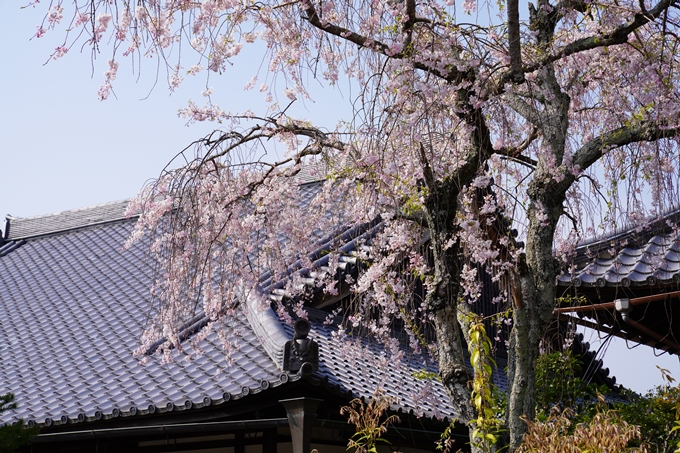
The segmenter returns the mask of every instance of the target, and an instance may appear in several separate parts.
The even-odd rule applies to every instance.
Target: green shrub
[[[38,428],[25,428],[22,421],[11,424],[0,426],[0,453],[12,453],[16,451],[23,445],[27,444],[31,437],[35,436],[38,432]],[[14,394],[8,393],[4,395],[0,395],[0,413],[9,410],[15,409]]]
[[[554,410],[547,420],[533,422],[527,421],[529,429],[517,453],[592,453],[647,452],[644,446],[632,447],[628,446],[630,442],[641,438],[640,427],[629,424],[614,411],[607,411],[595,414],[590,422],[574,424],[573,419],[573,412],[566,410],[561,412]]]
[[[621,417],[629,423],[640,426],[641,438],[635,444],[646,443],[651,453],[669,453],[675,451],[676,444],[680,438],[680,433],[673,431],[677,417],[677,412],[680,402],[680,389],[676,387],[658,386],[643,396],[632,394],[630,403],[618,403],[614,405]]]
[[[598,394],[605,394],[609,389],[605,386],[599,386],[593,383],[587,383],[577,376],[581,373],[582,362],[573,356],[571,351],[542,354],[537,360],[536,369],[536,413],[538,419],[546,420],[555,407],[561,410],[570,409],[578,421],[588,421],[596,412],[595,408],[598,403]]]

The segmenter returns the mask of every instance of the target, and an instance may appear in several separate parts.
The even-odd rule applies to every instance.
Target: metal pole
[[[319,405],[324,400],[303,397],[291,399],[280,400],[286,410],[290,428],[293,453],[310,453],[312,431],[317,416],[316,411]]]

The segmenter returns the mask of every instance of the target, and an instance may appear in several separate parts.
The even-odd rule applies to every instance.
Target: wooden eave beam
[[[553,310],[554,314],[574,312],[597,311],[615,309],[615,301],[603,303],[587,305],[557,308]],[[669,299],[680,296],[680,290],[672,292],[647,296],[630,299],[630,305],[634,306]]]
[[[639,336],[631,332],[605,326],[576,317],[559,313],[554,316],[558,320],[580,325],[595,330],[607,333],[620,338],[659,349],[672,354],[680,355],[680,345],[676,342],[667,337],[661,337],[660,335],[638,322],[633,320],[629,320],[628,325],[636,329],[640,332],[657,342],[653,344],[643,342]]]

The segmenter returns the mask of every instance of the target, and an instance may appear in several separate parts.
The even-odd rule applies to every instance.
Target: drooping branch
[[[386,55],[389,49],[388,45],[378,40],[361,35],[344,27],[321,20],[315,8],[309,0],[306,0],[303,6],[306,15],[305,19],[313,26],[325,32],[353,43],[361,47],[375,50]]]
[[[282,123],[274,118],[254,118],[262,121],[266,124],[254,126],[244,133],[233,131],[223,133],[216,139],[212,139],[213,134],[199,141],[209,150],[203,158],[204,162],[218,159],[249,142],[257,140],[270,139],[283,134],[290,134],[310,138],[312,142],[301,151],[290,157],[274,164],[262,163],[265,165],[278,167],[292,163],[300,163],[301,158],[319,154],[322,149],[331,149],[343,150],[347,146],[344,142],[330,137],[320,129],[312,126],[289,123]],[[221,148],[226,142],[230,142],[228,146]]]
[[[528,137],[521,143],[514,147],[509,148],[507,147],[503,147],[496,150],[495,153],[506,157],[530,168],[535,169],[538,163],[536,160],[524,155],[523,152],[538,138],[539,134],[538,128],[534,127]]]
[[[396,59],[402,59],[408,57],[409,53],[406,49],[396,52],[391,52],[388,45],[378,40],[361,35],[344,27],[321,20],[316,10],[310,1],[304,2],[304,10],[306,14],[305,20],[315,27],[325,32],[353,43],[362,48],[374,50],[385,56]],[[449,66],[445,70],[416,61],[413,61],[413,67],[421,70],[452,83],[459,83],[463,81],[470,81],[474,80],[474,73],[470,71],[461,72],[458,68]],[[413,23],[416,22],[415,15],[415,11],[413,11],[414,16]]]

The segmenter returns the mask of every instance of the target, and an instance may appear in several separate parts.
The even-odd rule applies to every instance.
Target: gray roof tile
[[[144,320],[144,312],[139,309],[148,303],[149,272],[128,272],[125,267],[134,269],[145,267],[139,264],[140,254],[120,253],[121,247],[132,226],[130,220],[31,240],[2,259],[0,322],[3,327],[0,337],[0,344],[5,345],[0,354],[3,362],[17,365],[0,370],[0,389],[16,393],[19,409],[3,414],[3,422],[18,418],[35,419],[41,423],[48,417],[59,419],[63,415],[75,420],[83,410],[91,417],[96,409],[108,414],[115,408],[128,408],[136,404],[164,406],[167,400],[183,406],[189,392],[191,397],[202,401],[204,390],[197,387],[196,380],[205,383],[204,369],[216,369],[222,366],[220,354],[205,355],[188,367],[176,366],[162,367],[157,364],[141,365],[132,357]],[[236,379],[230,374],[239,370],[225,370],[211,386],[224,387]],[[272,381],[277,380],[279,372],[272,363],[258,373]],[[260,383],[246,377],[242,383],[253,385]],[[259,345],[253,344],[251,350],[264,354]],[[213,391],[216,398],[222,391]]]

